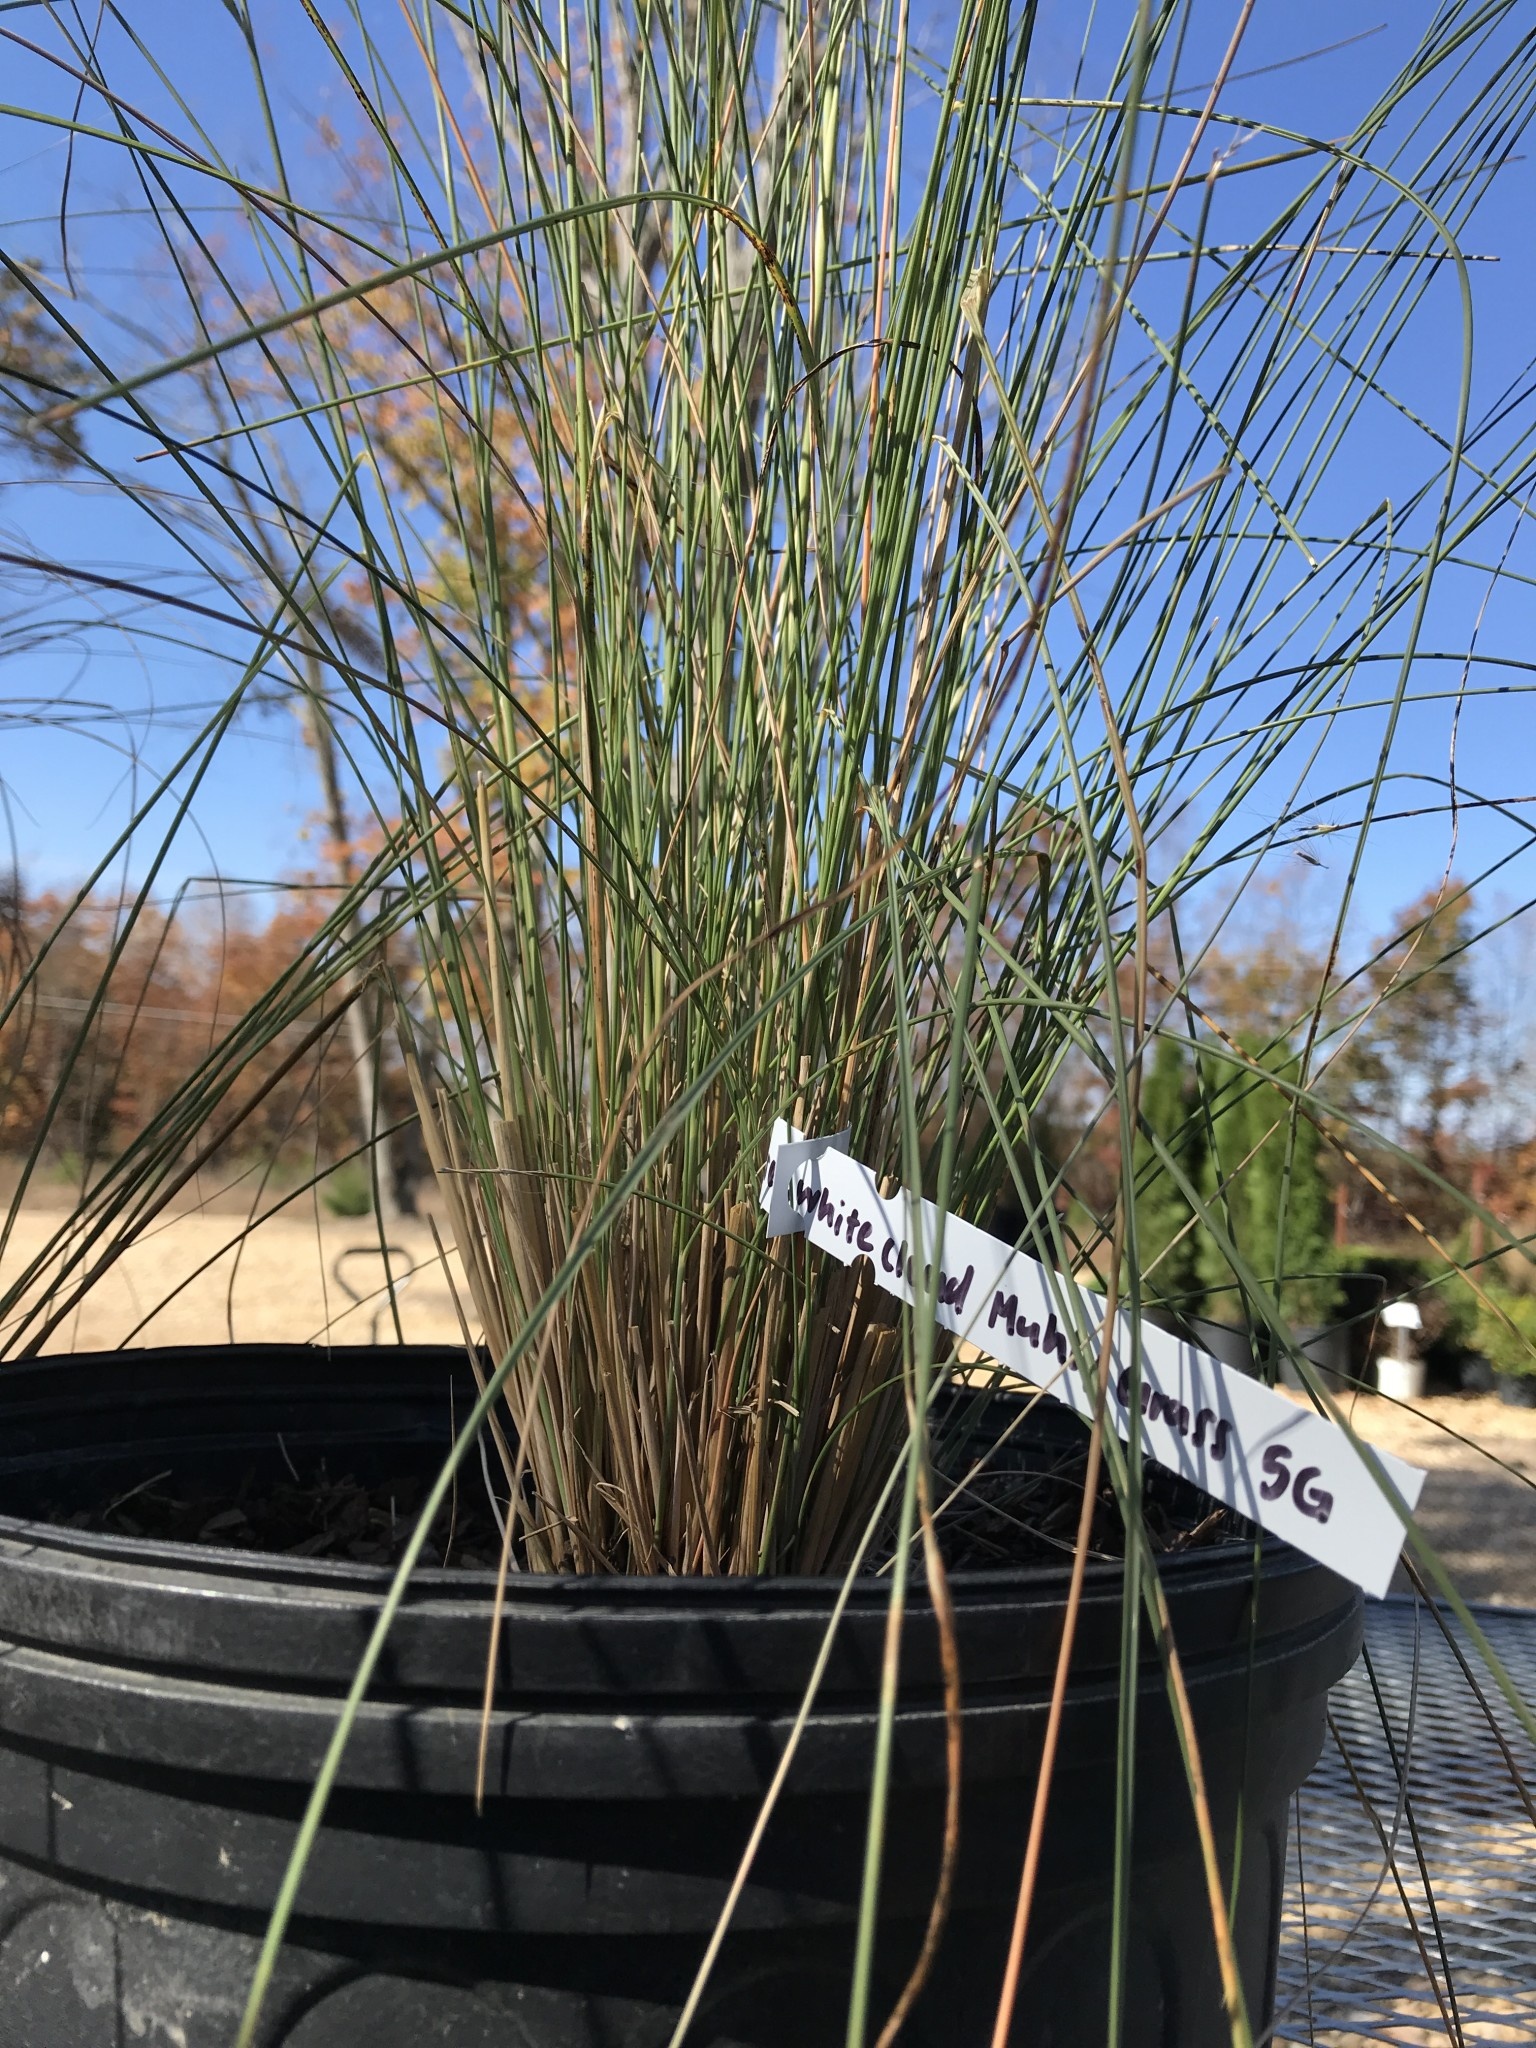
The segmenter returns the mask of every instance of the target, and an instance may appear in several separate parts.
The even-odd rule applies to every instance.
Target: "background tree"
[[[137,1138],[206,1055],[222,1029],[245,1012],[313,942],[325,914],[318,901],[299,890],[281,909],[257,920],[234,904],[172,914],[145,910],[125,934],[121,906],[110,898],[90,898],[72,907],[48,894],[29,897],[17,884],[13,911],[0,925],[0,987],[16,981],[24,965],[34,969],[0,1028],[0,1149],[15,1158],[35,1154],[39,1167],[89,1179]],[[238,1133],[223,1164],[241,1169],[253,1163],[295,1170],[339,1157],[354,1147],[352,1051],[341,1025],[322,1037],[303,1058],[278,1074],[306,1023],[297,1019],[289,1033],[256,1050],[205,1123],[189,1122],[184,1137],[188,1152],[231,1122]],[[384,1113],[404,1108],[403,1076],[385,1073]]]
[[[1452,1190],[1465,1190],[1479,1169],[1479,1113],[1495,1083],[1487,1059],[1495,1052],[1495,1025],[1474,976],[1470,949],[1479,929],[1471,891],[1458,882],[1449,882],[1399,911],[1360,974],[1334,995],[1330,1008],[1338,1049],[1327,1062],[1323,1083],[1342,1108],[1428,1169],[1418,1174],[1401,1157],[1379,1146],[1362,1148],[1368,1163],[1396,1200],[1381,1197],[1356,1173],[1344,1178],[1344,1234],[1380,1243],[1405,1234],[1405,1210],[1419,1216],[1432,1231],[1454,1233],[1462,1224],[1461,1206]]]
[[[0,252],[0,442],[33,465],[52,470],[66,469],[79,459],[84,449],[77,421],[71,420],[41,426],[38,418],[50,405],[79,388],[82,367],[78,353],[33,290],[31,269]]]
[[[1213,1215],[1220,1218],[1236,1254],[1258,1284],[1275,1293],[1281,1315],[1296,1328],[1326,1323],[1338,1300],[1338,1283],[1332,1271],[1331,1193],[1321,1167],[1322,1137],[1313,1121],[1295,1111],[1293,1095],[1265,1080],[1266,1073],[1294,1085],[1300,1081],[1300,1060],[1290,1049],[1251,1036],[1237,1042],[1255,1066],[1241,1067],[1209,1053],[1203,1063],[1203,1084],[1210,1115],[1211,1144],[1205,1165],[1204,1194]],[[1247,1291],[1215,1234],[1202,1231],[1198,1258],[1211,1312],[1224,1320],[1263,1320],[1247,1303]]]
[[[1322,1004],[1327,974],[1327,905],[1315,900],[1308,870],[1291,860],[1272,875],[1256,878],[1246,886],[1236,904],[1215,906],[1211,918],[1213,934],[1194,969],[1199,1005],[1227,1034],[1253,1044],[1292,1039]]]
[[[1183,1044],[1176,1038],[1160,1037],[1142,1084],[1140,1112],[1144,1129],[1135,1146],[1136,1239],[1142,1297],[1187,1315],[1199,1309],[1203,1288],[1200,1266],[1201,1230],[1191,1201],[1162,1154],[1171,1154],[1185,1178],[1199,1188],[1205,1175],[1206,1133],[1194,1086],[1194,1062]]]

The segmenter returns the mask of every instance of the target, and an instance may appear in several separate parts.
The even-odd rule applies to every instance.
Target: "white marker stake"
[[[1147,1455],[1377,1597],[1386,1593],[1404,1540],[1404,1525],[1390,1493],[1411,1513],[1426,1474],[1386,1452],[1358,1448],[1339,1427],[1165,1331],[1145,1325],[1140,1332],[1142,1440]],[[874,1174],[846,1154],[847,1132],[830,1139],[805,1139],[778,1122],[761,1191],[770,1236],[798,1232],[845,1264],[867,1256],[879,1285],[910,1304],[916,1297],[915,1270],[940,1248],[935,1321],[1091,1420],[1093,1395],[1069,1360],[1074,1349],[1096,1356],[1106,1303],[1005,1243],[952,1215],[942,1219],[936,1205],[901,1192],[882,1198]],[[1107,1418],[1128,1437],[1133,1328],[1128,1316],[1117,1314]]]

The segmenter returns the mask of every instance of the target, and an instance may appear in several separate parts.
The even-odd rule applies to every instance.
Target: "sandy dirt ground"
[[[295,1204],[293,1212],[273,1217],[242,1238],[243,1220],[237,1213],[178,1213],[152,1229],[111,1264],[78,1308],[47,1339],[44,1350],[59,1352],[151,1345],[279,1341],[353,1344],[370,1342],[375,1315],[380,1342],[395,1339],[384,1263],[372,1218],[341,1219]],[[426,1220],[406,1220],[391,1228],[388,1238],[402,1256],[391,1260],[401,1333],[406,1341],[461,1341],[450,1285]],[[44,1251],[64,1220],[59,1214],[23,1212],[0,1264],[0,1284],[23,1271]],[[454,1284],[463,1285],[458,1261],[450,1256]]]
[[[1419,1523],[1440,1554],[1464,1599],[1536,1608],[1536,1410],[1510,1407],[1493,1395],[1428,1396],[1410,1410],[1375,1396],[1357,1396],[1347,1411],[1359,1435],[1427,1470],[1429,1475],[1419,1502]],[[1399,1573],[1399,1590],[1407,1590],[1407,1581]]]
[[[394,1340],[385,1273],[372,1221],[319,1216],[311,1203],[275,1217],[244,1237],[239,1214],[195,1212],[174,1215],[123,1254],[47,1342],[46,1350],[63,1351],[161,1344],[279,1341],[363,1343],[375,1327],[382,1342]],[[1536,1607],[1536,1410],[1511,1409],[1492,1396],[1429,1396],[1412,1413],[1374,1396],[1356,1397],[1352,1420],[1361,1434],[1430,1471],[1420,1508],[1422,1523],[1467,1599]],[[396,1297],[401,1332],[407,1341],[460,1341],[452,1292],[425,1220],[396,1225],[389,1235],[403,1256],[394,1269],[409,1275]],[[0,1282],[18,1273],[37,1257],[64,1219],[43,1209],[22,1215],[0,1265]]]

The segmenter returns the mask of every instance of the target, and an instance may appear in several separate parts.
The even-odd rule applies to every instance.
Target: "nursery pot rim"
[[[234,1542],[210,1543],[74,1527],[43,1516],[0,1513],[0,1545],[48,1548],[117,1563],[162,1567],[220,1578],[267,1578],[286,1586],[327,1588],[382,1595],[395,1578],[398,1566],[328,1557],[299,1558]],[[761,1600],[766,1604],[835,1605],[847,1581],[847,1573],[598,1573],[525,1571],[514,1566],[507,1580],[507,1598],[610,1604],[616,1598],[635,1603],[680,1606]],[[465,1367],[463,1346],[424,1344],[291,1345],[259,1343],[148,1346],[74,1352],[0,1363],[0,1417],[13,1408],[15,1382],[24,1376],[59,1377],[121,1359],[126,1373],[137,1360],[169,1370],[215,1355],[252,1362],[301,1355],[348,1371],[378,1360],[398,1368],[438,1361],[452,1369]],[[1183,1591],[1194,1591],[1206,1575],[1229,1583],[1240,1557],[1254,1581],[1318,1568],[1279,1539],[1257,1529],[1193,1549],[1156,1553],[1155,1568]],[[1048,1589],[1071,1574],[1072,1556],[1065,1551],[1059,1560],[946,1568],[952,1595],[979,1597]],[[412,1585],[438,1596],[459,1592],[475,1606],[495,1594],[497,1567],[417,1564],[409,1576]],[[888,1605],[889,1575],[860,1569],[847,1596],[850,1606]],[[1124,1558],[1089,1558],[1084,1563],[1085,1591],[1107,1591],[1123,1577]],[[1050,1397],[1025,1385],[993,1391],[991,1400],[1048,1404]],[[1043,1427],[1071,1426],[1079,1419],[1054,1403],[1037,1408]],[[905,1605],[922,1611],[931,1604],[925,1579],[916,1573],[908,1586]],[[26,1460],[37,1465],[66,1464],[67,1453]],[[0,1475],[23,1464],[0,1451]],[[135,1400],[131,1383],[124,1388],[128,1406]],[[401,1519],[414,1525],[418,1510]]]
[[[230,1542],[217,1545],[74,1528],[41,1518],[0,1514],[0,1543],[37,1544],[109,1560],[140,1561],[211,1573],[261,1574],[297,1585],[308,1583],[382,1593],[391,1584],[399,1567],[344,1559],[299,1559]],[[576,1597],[726,1600],[758,1593],[834,1605],[848,1574],[742,1573],[602,1573],[509,1571],[508,1594],[526,1595],[539,1588],[564,1597],[581,1588]],[[1226,1578],[1239,1555],[1250,1562],[1258,1548],[1264,1578],[1288,1568],[1317,1569],[1278,1538],[1237,1536],[1194,1550],[1153,1553],[1159,1575],[1176,1574],[1181,1585],[1209,1572]],[[1044,1588],[1071,1575],[1071,1557],[1009,1566],[946,1566],[951,1591],[1003,1592],[1035,1583]],[[457,1589],[471,1596],[495,1592],[497,1568],[417,1564],[410,1579],[442,1593]],[[1085,1583],[1092,1588],[1112,1584],[1123,1576],[1123,1558],[1091,1558],[1085,1561]],[[861,1570],[854,1576],[852,1598],[889,1587],[888,1573]],[[906,1607],[927,1603],[929,1595],[921,1577],[912,1578],[903,1597]]]

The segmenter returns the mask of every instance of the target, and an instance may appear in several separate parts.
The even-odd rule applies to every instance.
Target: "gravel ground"
[[[377,1309],[381,1340],[393,1334],[372,1221],[336,1219],[310,1205],[275,1216],[242,1239],[239,1215],[206,1211],[176,1214],[111,1265],[84,1304],[49,1337],[46,1350],[65,1351],[152,1344],[300,1341],[367,1342]],[[1536,1607],[1536,1410],[1509,1408],[1492,1395],[1429,1396],[1410,1411],[1376,1396],[1356,1396],[1351,1417],[1361,1435],[1430,1470],[1419,1516],[1466,1599]],[[397,1298],[402,1332],[407,1341],[460,1341],[452,1294],[425,1220],[400,1223],[390,1234],[415,1271]],[[63,1220],[41,1208],[21,1216],[0,1266],[0,1282],[23,1270]],[[339,1270],[366,1300],[355,1306],[336,1277],[338,1259],[350,1253]]]
[[[1420,1525],[1438,1550],[1463,1598],[1503,1605],[1536,1606],[1536,1410],[1509,1407],[1492,1394],[1429,1395],[1409,1409],[1374,1395],[1357,1395],[1347,1411],[1358,1434],[1429,1472],[1419,1505]],[[1399,1573],[1398,1590],[1407,1590],[1407,1580]]]

